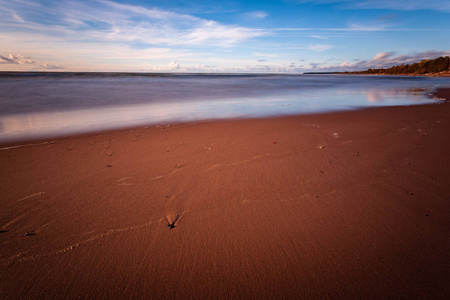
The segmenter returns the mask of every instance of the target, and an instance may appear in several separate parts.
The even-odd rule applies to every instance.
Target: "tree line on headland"
[[[365,71],[345,72],[343,73],[347,74],[369,74],[392,75],[408,75],[431,76],[450,76],[450,56],[445,56],[430,60],[425,59],[417,63],[409,64],[404,64],[395,66],[385,69],[384,68],[378,69],[369,69]]]

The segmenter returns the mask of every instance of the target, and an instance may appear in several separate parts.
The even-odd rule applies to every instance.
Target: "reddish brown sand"
[[[255,120],[238,120],[143,128],[61,139],[54,142],[1,148],[0,153],[1,206],[0,215],[0,298],[179,298],[371,298],[448,298],[450,294],[450,151],[450,103],[434,105],[382,108],[317,115]],[[442,90],[440,96],[449,95],[450,90]]]

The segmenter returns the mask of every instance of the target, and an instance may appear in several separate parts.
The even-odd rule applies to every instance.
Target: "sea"
[[[429,96],[438,87],[450,87],[450,78],[396,76],[336,75],[317,74],[311,75],[262,74],[225,74],[121,73],[23,72],[0,72],[0,143],[49,138],[74,134],[139,126],[149,126],[222,119],[271,117],[276,116],[309,114],[359,109],[368,107],[416,105],[442,102]]]

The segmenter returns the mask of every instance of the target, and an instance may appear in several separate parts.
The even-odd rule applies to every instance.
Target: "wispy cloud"
[[[347,9],[384,9],[404,11],[421,10],[434,10],[439,11],[450,12],[450,2],[447,0],[434,0],[432,1],[416,0],[349,0],[296,0],[296,2],[301,3],[331,4],[336,4],[338,8]]]
[[[310,50],[316,52],[320,52],[328,50],[332,48],[332,46],[331,45],[323,44],[314,44],[306,47],[305,49]]]
[[[256,19],[260,19],[260,20],[265,18],[270,15],[269,14],[263,11],[253,11],[255,12],[250,12],[245,14],[246,17]]]
[[[0,55],[0,64],[33,64],[35,63],[30,57],[26,57],[22,55],[18,54],[12,55],[14,54],[11,54],[7,57]]]
[[[284,31],[289,32],[306,32],[311,37],[316,37],[324,32],[328,34],[331,32],[346,32],[359,31],[363,32],[380,31],[393,31],[391,32],[400,31],[441,31],[443,30],[448,31],[448,29],[424,28],[416,29],[418,28],[388,28],[388,26],[382,24],[368,23],[352,23],[345,27],[333,27],[325,28],[311,27],[307,28],[299,27],[287,27],[271,28],[270,30],[274,32],[280,32]]]
[[[388,0],[367,0],[359,1],[355,0],[346,1],[350,7],[354,8],[367,9],[380,9],[403,10],[409,11],[414,10],[433,10],[450,12],[450,5],[449,1],[445,0],[435,0],[431,1],[415,0],[398,0],[394,1]]]
[[[21,18],[18,14],[14,13],[11,13],[12,16],[14,20],[19,21],[17,22],[23,23],[25,22],[23,18]]]
[[[396,53],[394,52],[379,52],[381,53],[377,53],[371,61],[374,62],[381,62],[386,61],[393,57],[393,55]]]
[[[330,39],[328,37],[319,35],[310,35],[311,38],[320,39]]]
[[[182,37],[184,41],[183,40],[183,45],[210,45],[210,43],[215,43],[215,45],[224,47],[231,46],[240,42],[250,39],[254,37],[260,36],[264,33],[252,29],[240,27],[234,27],[220,24],[214,21],[206,21],[202,20],[200,24],[190,32]]]
[[[348,28],[349,31],[385,31],[388,29],[385,24],[367,23],[352,23]]]
[[[263,57],[275,57],[279,56],[278,54],[270,53],[263,53],[255,52],[257,53],[253,53],[253,55]]]
[[[93,0],[99,3],[105,4],[106,7],[114,8],[114,13],[118,16],[122,16],[122,19],[129,19],[121,13],[126,12],[132,15],[138,15],[145,16],[150,19],[169,20],[194,21],[198,20],[200,18],[186,14],[182,14],[163,10],[155,8],[151,9],[146,8],[142,6],[123,4],[111,1],[105,0]]]
[[[209,46],[213,43],[217,47],[228,47],[248,39],[264,35],[264,31],[239,26],[227,25],[185,14],[181,14],[156,8],[152,9],[104,0],[95,0],[90,2],[72,1],[64,1],[58,2],[52,7],[42,5],[37,7],[30,7],[24,2],[0,2],[0,18],[15,23],[13,31],[23,30],[29,32],[36,32],[54,37],[59,36],[65,40],[88,42],[92,41],[119,42],[137,42],[151,46],[157,45],[162,46],[186,45]],[[17,16],[20,10],[21,17]]]
[[[290,50],[307,50],[315,52],[322,52],[333,48],[333,45],[327,44],[309,44],[311,45],[297,46],[289,47]]]
[[[213,52],[229,50],[253,39],[270,34],[267,30],[250,28],[243,26],[226,24],[212,20],[159,8],[149,8],[136,5],[124,4],[108,0],[94,0],[90,1],[74,0],[49,1],[39,0],[18,0],[12,1],[0,0],[0,53],[16,51],[27,56],[31,56],[45,69],[44,63],[55,65],[63,64],[67,70],[134,70],[142,66],[157,65],[175,60],[185,61],[195,56],[197,60],[204,61],[206,52],[210,57]],[[15,62],[7,57],[3,57],[0,64],[14,64]],[[5,65],[3,68],[10,69],[14,67]],[[23,66],[17,69],[25,70]],[[261,11],[259,17],[263,16]]]

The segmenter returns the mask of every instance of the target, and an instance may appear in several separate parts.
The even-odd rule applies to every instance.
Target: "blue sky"
[[[0,71],[19,70],[107,71],[188,72],[291,72],[362,70],[375,67],[386,67],[404,62],[408,63],[450,54],[450,0],[444,0],[274,0],[245,1],[241,0],[216,1],[160,0],[150,1],[142,0],[0,0]]]

